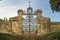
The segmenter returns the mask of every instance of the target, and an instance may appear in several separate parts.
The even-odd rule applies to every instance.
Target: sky
[[[28,1],[29,3],[29,0],[3,0],[1,1],[0,2],[0,18],[3,19],[4,17],[8,18],[17,16],[18,15],[17,12],[18,9],[27,10],[27,9],[29,5]],[[33,9],[34,10],[41,9],[42,11],[42,16],[45,17],[52,19],[51,20],[51,21],[56,22],[60,22],[60,17],[59,19],[60,15],[60,12],[55,12],[53,13],[50,6],[49,1],[50,0],[30,0],[31,2],[31,6]]]

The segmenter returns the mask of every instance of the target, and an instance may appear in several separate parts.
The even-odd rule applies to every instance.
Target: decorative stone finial
[[[23,13],[23,11],[24,10],[20,9],[16,12],[19,13]]]
[[[42,10],[38,9],[37,12],[38,13],[42,14]]]

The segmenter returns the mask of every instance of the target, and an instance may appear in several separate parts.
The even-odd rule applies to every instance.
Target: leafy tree
[[[50,0],[50,4],[51,8],[53,11],[54,13],[54,11],[59,12],[60,12],[60,0]]]

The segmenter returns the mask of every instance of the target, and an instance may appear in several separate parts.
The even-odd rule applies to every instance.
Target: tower
[[[16,12],[18,12],[18,30],[19,34],[22,34],[22,20],[23,10],[20,9]]]

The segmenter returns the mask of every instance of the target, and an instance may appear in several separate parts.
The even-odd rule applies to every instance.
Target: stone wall
[[[52,32],[56,32],[60,31],[60,22],[51,22],[51,30]]]

